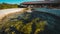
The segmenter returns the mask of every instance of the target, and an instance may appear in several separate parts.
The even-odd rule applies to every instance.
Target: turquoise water
[[[60,16],[60,9],[54,9],[42,8],[33,8],[38,11],[45,12],[57,15],[58,16]]]

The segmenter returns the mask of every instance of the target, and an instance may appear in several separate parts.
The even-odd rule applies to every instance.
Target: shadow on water
[[[31,17],[37,17],[42,18],[42,19],[47,21],[47,24],[44,31],[39,33],[40,34],[60,34],[60,26],[59,28],[60,24],[60,16],[57,16],[53,14],[44,12],[40,11],[42,12],[38,11],[33,11],[32,14],[33,16]]]

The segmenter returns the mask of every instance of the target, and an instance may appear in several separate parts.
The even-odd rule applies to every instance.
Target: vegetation
[[[37,34],[45,30],[44,29],[46,25],[46,21],[41,19],[41,18],[37,17],[36,18],[31,18],[31,16],[30,16],[31,14],[28,13],[20,14],[24,16],[21,16],[19,15],[20,17],[19,18],[16,17],[15,19],[14,18],[10,18],[10,19],[13,19],[13,20],[9,20],[7,22],[4,22],[5,24],[3,24],[3,26],[0,27],[0,32],[1,34]],[[16,14],[15,16],[17,16]],[[16,19],[18,19],[16,20]],[[14,20],[15,20],[15,21]]]
[[[47,23],[45,21],[41,21],[37,23],[37,22],[35,22],[35,20],[32,20],[32,21],[26,24],[24,24],[24,22],[23,21],[16,21],[16,22],[8,22],[4,24],[4,26],[2,27],[1,32],[3,29],[4,33],[8,34],[9,33],[10,34],[11,33],[11,34],[17,34],[18,32],[21,33],[21,34],[24,33],[24,34],[31,34],[33,30],[32,29],[33,29],[32,26],[33,24],[37,26],[34,26],[35,27],[35,31],[34,34],[38,34],[38,32],[43,31],[44,29],[45,24]],[[18,31],[16,32],[16,31]],[[36,20],[37,21],[37,20]],[[35,24],[34,23],[35,23]],[[3,32],[2,32],[3,33]]]
[[[18,5],[16,4],[10,4],[4,3],[0,3],[0,9],[4,9],[11,8],[18,8]]]

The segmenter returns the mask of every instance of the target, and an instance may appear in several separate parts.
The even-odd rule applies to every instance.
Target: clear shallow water
[[[54,9],[42,8],[35,8],[35,10],[43,12],[52,13],[50,14],[55,14],[56,16],[60,16],[60,9]]]
[[[38,17],[39,18],[43,19],[41,20],[46,20],[47,22],[47,26],[45,30],[43,30],[45,31],[41,33],[48,34],[60,34],[60,20],[59,22],[60,19],[59,19],[56,17],[52,15],[55,14],[56,12],[54,13],[55,9],[52,9],[40,8],[35,9],[38,11],[32,11],[31,13],[25,13],[21,14],[17,15],[19,14],[15,15],[11,15],[14,16],[18,16],[15,18],[10,18],[9,22],[10,20],[11,22],[17,19],[17,21],[21,19],[23,20],[23,22],[27,24],[26,22],[30,22],[28,21]],[[13,30],[11,31],[14,31],[19,34],[19,32],[13,27],[9,29]],[[26,16],[27,15],[30,14],[29,16],[29,20],[26,20],[24,19]],[[58,14],[60,11],[55,15],[60,15]],[[48,13],[52,13],[53,14],[46,14]],[[40,11],[44,12],[43,13],[39,12]],[[57,11],[58,9],[55,10]],[[9,18],[8,16],[7,19]],[[45,13],[46,11],[47,13]],[[52,11],[53,11],[54,12],[52,12]],[[39,19],[39,21],[40,21],[40,20]]]

